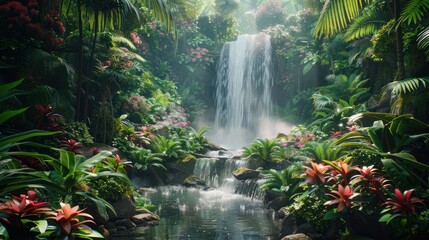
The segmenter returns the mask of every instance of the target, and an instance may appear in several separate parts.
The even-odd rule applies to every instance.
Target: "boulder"
[[[133,196],[126,196],[123,198],[113,203],[112,206],[114,207],[116,214],[109,212],[110,219],[128,219],[135,215],[136,208],[135,203]]]
[[[118,219],[120,220],[116,220],[114,223],[117,229],[120,230],[117,228],[121,227],[125,227],[127,229],[134,229],[136,226],[136,224],[129,219]]]
[[[131,220],[132,221],[137,225],[141,225],[145,226],[149,225],[150,226],[156,225],[159,223],[160,217],[152,212],[146,211],[142,213],[140,213],[132,217]]]
[[[182,185],[186,186],[187,187],[198,187],[205,188],[206,186],[205,181],[196,176],[190,176],[185,179]]]
[[[297,229],[296,222],[296,220],[292,214],[289,214],[283,219],[281,225],[280,234],[281,236],[285,236],[293,234],[295,234]]]
[[[232,172],[233,176],[238,180],[242,180],[253,179],[258,178],[260,172],[253,169],[251,169],[242,167]]]
[[[296,234],[290,235],[288,235],[282,238],[281,240],[311,240],[311,238],[304,234],[300,233]]]

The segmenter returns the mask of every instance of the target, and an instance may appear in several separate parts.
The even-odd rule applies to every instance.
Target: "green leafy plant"
[[[180,142],[174,139],[165,137],[161,135],[160,135],[151,141],[151,149],[156,153],[162,154],[162,157],[166,160],[171,160],[178,159],[183,155],[183,151],[181,147]]]
[[[244,151],[241,157],[247,159],[255,159],[261,163],[263,165],[264,165],[275,162],[280,162],[284,160],[283,158],[279,158],[278,151],[279,153],[280,148],[280,144],[278,140],[274,139],[257,139],[248,147],[243,147]]]
[[[303,167],[302,163],[298,162],[292,164],[285,169],[280,172],[272,169],[270,170],[264,170],[260,172],[264,175],[260,188],[264,190],[270,190],[281,193],[281,197],[283,197],[288,200],[293,196],[299,192],[303,191],[301,184],[302,180],[301,175]]]
[[[60,184],[66,189],[67,194],[62,196],[63,198],[70,197],[73,195],[79,195],[92,201],[95,203],[103,217],[107,217],[107,212],[106,207],[113,211],[114,211],[113,207],[106,201],[93,195],[84,188],[87,188],[83,185],[86,180],[94,179],[106,176],[117,177],[129,181],[126,175],[116,172],[109,171],[104,169],[96,173],[89,171],[102,161],[111,156],[111,152],[101,152],[87,160],[84,156],[74,154],[74,153],[62,150],[59,150],[60,154],[59,159],[52,159],[47,162],[54,168],[54,172],[50,175]]]

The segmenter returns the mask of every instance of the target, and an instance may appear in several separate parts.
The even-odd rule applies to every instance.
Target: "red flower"
[[[415,204],[423,204],[423,199],[412,197],[411,196],[414,190],[414,189],[407,190],[403,194],[399,189],[395,189],[394,194],[394,198],[388,198],[384,205],[386,205],[386,208],[389,209],[395,213],[401,213],[406,214],[415,213]]]
[[[64,142],[64,146],[63,148],[75,153],[76,154],[80,154],[80,152],[79,150],[82,146],[83,145],[79,142],[75,140],[67,140],[65,141]]]
[[[304,167],[308,170],[305,171],[306,176],[307,174],[307,178],[306,182],[311,183],[317,184],[320,183],[324,184],[325,182],[325,173],[328,169],[325,165],[321,164],[316,164],[318,163],[311,162],[311,168],[306,166]]]
[[[44,207],[50,204],[47,202],[36,202],[35,200],[36,196],[36,192],[29,190],[26,195],[22,194],[18,197],[13,195],[13,199],[7,202],[0,204],[0,212],[4,212],[9,215],[13,215],[17,216],[21,218],[31,216],[36,216],[40,214],[46,214],[50,213],[51,209]]]
[[[54,28],[55,32],[59,34],[63,34],[65,31],[65,29],[62,23],[63,22],[56,22],[54,26]]]
[[[324,205],[329,205],[338,204],[337,212],[338,211],[339,212],[345,209],[345,208],[349,208],[353,203],[352,199],[361,194],[357,193],[354,193],[353,189],[348,185],[344,188],[340,183],[338,186],[338,191],[333,190],[330,194],[325,194],[332,197],[335,199],[325,202]]]
[[[118,154],[117,154],[114,156],[117,162],[122,162],[122,160]]]
[[[76,217],[83,217],[91,219],[93,219],[93,217],[86,213],[82,212],[86,209],[78,210],[79,206],[72,207],[68,204],[61,203],[61,209],[57,209],[56,212],[56,216],[49,217],[46,219],[54,219],[61,227],[63,232],[68,235],[73,232],[86,225],[82,225],[88,222],[96,224],[91,220],[87,220],[81,221]]]
[[[91,148],[90,150],[93,155],[93,156],[99,153],[100,153],[99,149],[95,147]]]

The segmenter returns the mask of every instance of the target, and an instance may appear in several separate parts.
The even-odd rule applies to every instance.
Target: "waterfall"
[[[261,33],[257,34],[250,34],[240,35],[236,41],[227,43],[223,46],[220,57],[217,69],[216,94],[216,109],[213,133],[214,131],[213,141],[221,143],[229,148],[240,148],[250,143],[253,139],[263,137],[275,137],[273,136],[266,136],[267,129],[271,127],[270,118],[272,110],[271,89],[273,85],[273,80],[271,74],[271,46],[269,36]]]
[[[243,195],[251,198],[258,199],[262,199],[263,195],[263,191],[259,188],[258,179],[251,179],[243,181],[238,180],[233,176],[232,172],[237,169],[241,167],[247,167],[249,162],[244,160],[228,159],[202,158],[197,160],[194,170],[193,174],[204,180],[207,186],[215,188],[227,193],[235,193]]]

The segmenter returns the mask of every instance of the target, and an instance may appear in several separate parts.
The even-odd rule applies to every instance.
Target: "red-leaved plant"
[[[68,204],[61,203],[61,208],[56,210],[55,216],[48,217],[47,219],[51,219],[55,220],[57,224],[61,227],[61,231],[63,235],[69,235],[80,230],[82,228],[87,230],[91,229],[84,223],[94,223],[92,215],[82,212],[86,209],[79,210],[79,206],[72,207]],[[78,217],[90,218],[90,220],[86,220],[80,221]]]
[[[48,202],[36,201],[36,191],[28,190],[27,195],[23,194],[19,196],[14,196],[9,202],[0,203],[0,212],[3,212],[10,216],[15,216],[19,218],[23,218],[34,217],[51,212],[51,209],[46,207],[50,204]]]
[[[306,170],[304,173],[306,175],[307,179],[306,178],[306,183],[319,184],[325,184],[325,177],[326,179],[325,173],[326,173],[328,169],[326,165],[314,163],[315,162],[310,162],[310,167],[305,166]]]
[[[335,199],[325,202],[324,205],[331,205],[338,204],[337,208],[337,212],[340,212],[347,208],[349,208],[356,203],[352,199],[361,194],[355,193],[353,189],[348,185],[345,186],[347,187],[343,187],[340,183],[338,186],[338,191],[334,190],[327,194],[326,195],[330,196]]]

